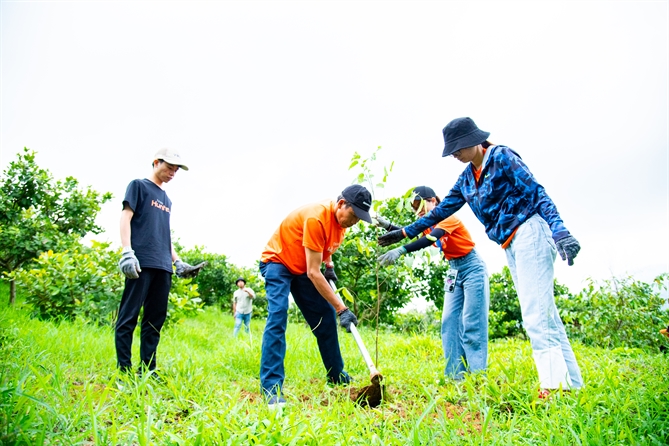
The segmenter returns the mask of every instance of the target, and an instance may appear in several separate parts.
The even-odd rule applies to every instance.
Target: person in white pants
[[[505,249],[508,263],[520,303],[524,327],[530,339],[540,382],[539,397],[548,397],[553,390],[583,387],[583,379],[554,300],[554,273],[553,264],[557,253],[571,266],[581,246],[565,227],[556,207],[542,185],[538,183],[518,154],[508,147],[490,143],[487,139],[490,133],[480,130],[470,117],[453,119],[443,130],[445,145],[442,156],[452,156],[467,165],[448,195],[429,213],[409,226],[389,232],[379,237],[379,244],[386,247],[407,237],[413,238],[426,229],[449,217],[467,203],[484,226],[488,237]]]

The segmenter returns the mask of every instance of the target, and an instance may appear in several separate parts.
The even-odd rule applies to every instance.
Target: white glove
[[[389,221],[385,219],[381,216],[377,214],[376,217],[372,217],[372,224],[383,229],[389,230],[392,225]]]

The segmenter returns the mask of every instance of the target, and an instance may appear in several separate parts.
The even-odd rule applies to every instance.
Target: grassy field
[[[370,384],[366,368],[351,334],[339,333],[347,369],[356,380],[350,388],[332,388],[325,385],[324,372],[314,338],[305,326],[293,324],[288,329],[285,395],[289,403],[282,411],[270,411],[260,398],[258,374],[263,321],[252,320],[252,334],[232,338],[233,318],[214,309],[163,332],[158,360],[162,381],[146,377],[123,381],[124,388],[119,390],[112,330],[81,323],[40,321],[30,318],[26,308],[9,308],[3,295],[0,310],[0,442],[4,445],[134,444],[327,445],[517,444],[586,445],[668,444],[669,438],[669,358],[665,355],[652,355],[629,349],[609,351],[573,345],[586,382],[585,389],[547,401],[537,400],[537,381],[528,341],[512,340],[491,343],[487,378],[471,378],[460,384],[444,381],[440,341],[437,333],[418,335],[382,334],[379,339],[379,367],[385,378],[388,399],[376,409],[362,408],[349,397],[357,388]],[[373,358],[376,350],[373,331],[361,327],[360,331]],[[138,358],[138,339],[132,357]]]

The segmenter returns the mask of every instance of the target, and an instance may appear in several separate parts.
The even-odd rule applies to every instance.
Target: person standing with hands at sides
[[[129,183],[124,197],[120,223],[120,232],[123,249],[119,267],[126,279],[115,328],[115,343],[118,368],[125,373],[132,370],[131,351],[133,336],[140,310],[144,310],[141,324],[140,347],[140,371],[154,371],[156,367],[156,353],[162,327],[167,316],[168,298],[174,266],[178,277],[195,277],[203,264],[194,267],[180,260],[171,242],[170,219],[172,204],[162,186],[171,181],[179,170],[188,170],[177,151],[165,148],[158,151],[154,156],[151,176],[147,179],[136,179]]]
[[[445,281],[445,291],[441,327],[442,344],[445,361],[445,376],[457,380],[462,380],[467,371],[472,373],[485,372],[487,365],[488,335],[489,285],[486,264],[474,249],[475,245],[468,231],[460,219],[453,215],[423,231],[424,236],[413,242],[389,251],[378,258],[378,262],[384,266],[392,264],[404,254],[417,251],[436,244],[449,264],[449,268]],[[432,188],[425,186],[418,186],[414,191],[415,196],[412,206],[417,216],[422,217],[436,207],[441,201]],[[401,229],[378,217],[379,226],[387,230]]]
[[[452,156],[467,166],[447,196],[429,213],[409,226],[389,232],[379,237],[379,244],[386,247],[408,237],[413,238],[427,228],[449,217],[467,203],[484,226],[488,237],[505,249],[508,264],[519,299],[524,327],[530,340],[539,379],[539,398],[546,398],[558,389],[575,389],[583,386],[581,373],[554,301],[554,263],[556,252],[571,266],[581,246],[565,227],[556,207],[542,185],[538,183],[518,154],[509,147],[491,144],[487,139],[490,133],[480,130],[470,117],[453,119],[443,130],[445,145],[442,156]]]
[[[250,333],[250,322],[252,311],[253,300],[255,297],[255,292],[250,288],[246,287],[246,282],[244,278],[241,277],[236,280],[236,285],[238,288],[233,295],[233,308],[232,308],[235,320],[234,331],[233,335],[236,337],[241,327],[242,323],[244,324],[246,333]]]
[[[350,331],[350,325],[358,323],[356,316],[345,306],[327,282],[337,279],[331,257],[341,244],[347,229],[362,220],[371,223],[369,212],[372,201],[371,193],[361,185],[352,185],[345,188],[335,202],[330,200],[303,206],[291,212],[281,223],[268,242],[260,260],[260,271],[265,280],[265,287],[268,304],[268,315],[262,341],[260,375],[261,389],[267,399],[270,408],[283,407],[286,403],[282,393],[285,376],[284,361],[286,350],[285,334],[287,326],[288,297],[290,293],[316,338],[321,357],[326,371],[328,384],[349,384],[351,378],[345,370],[338,339],[336,317],[342,327]],[[325,263],[325,273],[321,272],[321,263]]]

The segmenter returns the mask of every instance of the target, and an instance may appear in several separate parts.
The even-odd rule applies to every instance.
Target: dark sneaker
[[[268,408],[271,410],[281,409],[286,406],[286,400],[282,397],[274,395],[269,398],[267,405],[268,403]]]

